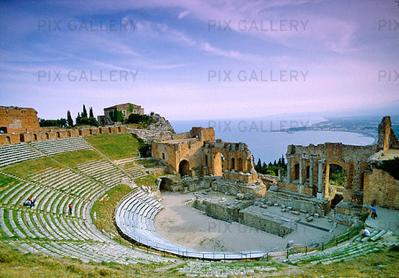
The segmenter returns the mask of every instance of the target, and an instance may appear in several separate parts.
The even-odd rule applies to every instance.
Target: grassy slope
[[[93,223],[100,229],[117,236],[113,239],[119,240],[123,239],[119,235],[113,221],[114,210],[119,201],[125,196],[133,190],[127,185],[119,185],[109,190],[106,195],[95,202],[92,209],[92,216],[96,213],[96,218]]]
[[[7,186],[12,185],[17,181],[11,177],[6,176],[0,173],[0,190]]]
[[[327,277],[399,277],[399,252],[391,250],[392,251],[387,251],[366,255],[353,260],[327,265],[304,265],[301,269],[306,275],[306,277],[319,277],[323,275]]]
[[[94,264],[96,263],[84,264],[74,259],[61,259],[42,256],[44,255],[30,254],[24,255],[12,249],[0,241],[0,277],[16,277],[20,278],[25,277],[170,277],[183,276],[173,268],[165,268],[165,272],[159,273],[155,270],[164,266],[157,264],[141,264],[126,266],[114,264]],[[361,257],[354,260],[328,265],[305,265],[300,268],[294,267],[278,267],[278,265],[271,262],[240,262],[227,264],[222,262],[212,263],[216,268],[224,268],[231,269],[244,268],[256,266],[275,266],[279,269],[279,273],[255,273],[254,277],[264,277],[268,274],[272,274],[276,277],[288,277],[286,276],[298,277],[399,277],[399,270],[397,266],[399,261],[399,251],[386,251]]]
[[[84,264],[77,260],[65,258],[64,259],[48,257],[37,254],[28,254],[24,255],[19,252],[14,250],[0,241],[0,277],[9,277],[28,278],[38,277],[42,278],[65,277],[142,277],[160,277],[153,271],[161,265],[158,264],[140,264],[125,266],[114,264],[95,264],[97,263]],[[170,277],[172,275],[166,275]]]
[[[139,144],[138,140],[129,134],[118,134],[116,135],[100,135],[88,137],[86,139],[88,142],[104,154],[113,160],[134,157],[139,155],[138,148]]]
[[[152,186],[150,187],[154,190],[156,190],[157,184],[156,185],[157,176],[153,175],[149,175],[135,179],[135,183],[139,186]]]

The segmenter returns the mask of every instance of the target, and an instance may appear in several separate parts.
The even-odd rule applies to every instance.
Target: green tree
[[[94,118],[94,115],[92,107],[90,107],[89,112],[89,118]]]
[[[73,127],[74,123],[73,125],[73,119],[72,119],[70,111],[68,109],[67,114],[67,123],[69,127]]]
[[[87,111],[85,105],[83,105],[83,111],[81,115],[82,118],[87,118],[88,116]]]
[[[81,124],[81,120],[82,118],[79,112],[78,113],[78,114],[76,118],[76,122],[75,120],[76,124],[76,125],[80,125]]]
[[[262,163],[260,158],[259,158],[257,163],[255,167],[255,170],[258,172],[260,172],[262,167]]]
[[[119,111],[115,108],[112,114],[112,118],[113,122],[122,122],[124,121],[124,117],[121,111]]]

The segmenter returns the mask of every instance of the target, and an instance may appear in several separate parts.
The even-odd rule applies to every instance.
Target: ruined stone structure
[[[31,108],[9,107],[4,106],[0,106],[0,134],[11,133],[9,134],[15,133],[19,133],[36,131],[40,129],[39,122],[37,115],[37,111]]]
[[[131,114],[138,114],[143,115],[144,113],[144,108],[143,108],[139,105],[134,104],[130,103],[123,103],[125,104],[120,104],[105,108],[104,109],[104,115],[102,116],[98,116],[98,121],[103,125],[110,125],[114,124],[116,118],[118,118],[117,114],[119,113],[123,118],[123,119],[127,119]]]
[[[320,199],[325,198],[331,200],[336,197],[354,203],[361,204],[362,199],[361,192],[363,189],[364,172],[368,165],[367,160],[376,150],[376,146],[355,146],[345,145],[341,143],[324,143],[326,144],[304,146],[292,145],[288,146],[287,154],[287,178],[286,182],[295,184],[299,190],[303,194],[305,186],[311,189],[310,193]],[[330,170],[332,167],[339,170],[345,178],[342,184],[334,184],[332,181],[332,174]]]
[[[316,197],[321,200],[327,201],[330,207],[336,208],[338,212],[349,214],[353,213],[355,207],[367,206],[374,202],[378,205],[393,208],[399,208],[399,181],[387,172],[378,168],[382,160],[389,160],[399,157],[399,144],[391,125],[390,117],[384,117],[379,127],[378,144],[367,146],[353,146],[340,143],[329,143],[305,146],[295,145],[289,145],[287,149],[287,177],[278,184],[278,188]]]
[[[399,141],[392,128],[392,125],[390,117],[384,117],[379,126],[378,144],[377,145],[379,151],[370,157],[368,160],[369,167],[365,173],[363,202],[365,205],[369,205],[375,202],[379,205],[391,208],[399,209],[399,179],[397,178],[399,171]],[[389,172],[383,168],[388,163],[392,163],[394,168]],[[396,174],[396,178],[392,175]]]
[[[112,134],[127,133],[127,129],[126,126],[107,126],[105,127],[85,127],[68,129],[54,128],[41,128],[37,131],[18,133],[14,133],[0,134],[0,145],[12,144],[25,143],[58,139],[68,138],[73,137],[88,136],[102,134]]]
[[[32,108],[6,107],[0,107],[0,145],[24,143],[49,140],[83,136],[87,136],[99,134],[111,134],[126,133],[127,131],[126,125],[116,126],[94,127],[82,127],[69,129],[53,128],[41,128],[39,124],[39,120],[37,116],[37,112]]]
[[[384,117],[379,125],[378,130],[378,149],[384,151],[382,152],[386,152],[391,149],[399,149],[399,141],[396,136],[392,128],[392,125],[390,117],[386,116],[387,117]]]
[[[242,143],[229,143],[219,140],[215,140],[215,133],[213,128],[205,128],[193,127],[190,132],[175,135],[174,139],[165,141],[152,143],[152,156],[157,159],[164,161],[169,166],[172,173],[178,173],[182,176],[205,176],[209,175],[216,176],[222,176],[228,179],[240,181],[247,183],[254,183],[257,179],[257,174],[254,168],[253,157],[246,144]]]

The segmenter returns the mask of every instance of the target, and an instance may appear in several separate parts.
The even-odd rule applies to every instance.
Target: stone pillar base
[[[298,187],[298,191],[301,195],[304,191],[304,185],[299,185]]]
[[[321,193],[317,193],[317,199],[318,199],[322,200],[323,198],[323,194]]]

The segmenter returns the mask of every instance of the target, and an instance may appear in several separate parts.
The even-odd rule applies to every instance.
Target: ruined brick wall
[[[196,176],[210,175],[219,176],[247,183],[254,183],[257,179],[257,174],[254,168],[253,157],[246,144],[242,143],[229,143],[218,140],[214,141],[215,135],[213,128],[199,128],[195,127],[190,132],[191,139],[177,139],[161,142],[152,142],[152,156],[163,161],[170,166],[171,172],[178,173],[180,164],[183,160],[188,161],[191,175]],[[182,137],[184,138],[187,134],[185,133]]]
[[[345,145],[341,143],[326,143],[324,144],[304,146],[298,145],[290,145],[287,149],[287,160],[290,178],[290,182],[300,185],[301,180],[303,186],[312,188],[313,195],[316,195],[318,184],[318,178],[319,174],[318,165],[319,161],[322,161],[322,172],[323,188],[322,193],[325,198],[330,199],[334,197],[336,193],[342,194],[345,200],[357,203],[362,203],[362,197],[364,173],[368,165],[367,161],[370,156],[376,152],[377,148],[375,145],[365,146],[359,146]],[[330,171],[331,165],[338,165],[343,169],[346,179],[346,184],[341,187],[331,185],[329,181]],[[310,169],[311,160],[313,160],[312,172]]]
[[[392,128],[392,124],[391,119],[389,116],[385,116],[379,125],[378,130],[378,150],[382,150],[385,152],[389,150],[390,149],[399,149],[399,141],[396,136]]]
[[[201,141],[215,141],[215,132],[213,128],[209,128],[193,127],[190,132],[192,138],[197,138]]]
[[[50,140],[69,138],[70,137],[88,136],[104,134],[118,134],[127,133],[127,130],[125,126],[111,126],[109,127],[86,127],[69,129],[51,128],[41,128],[35,131],[19,133],[5,134],[0,134],[0,145],[12,144],[25,143]]]
[[[373,168],[370,172],[366,173],[365,177],[364,188],[364,205],[370,205],[375,200],[378,206],[399,209],[399,180],[397,180],[386,172],[382,170]]]
[[[36,131],[40,129],[39,122],[36,110],[30,108],[10,107],[0,106],[0,129],[4,133],[19,133]]]

